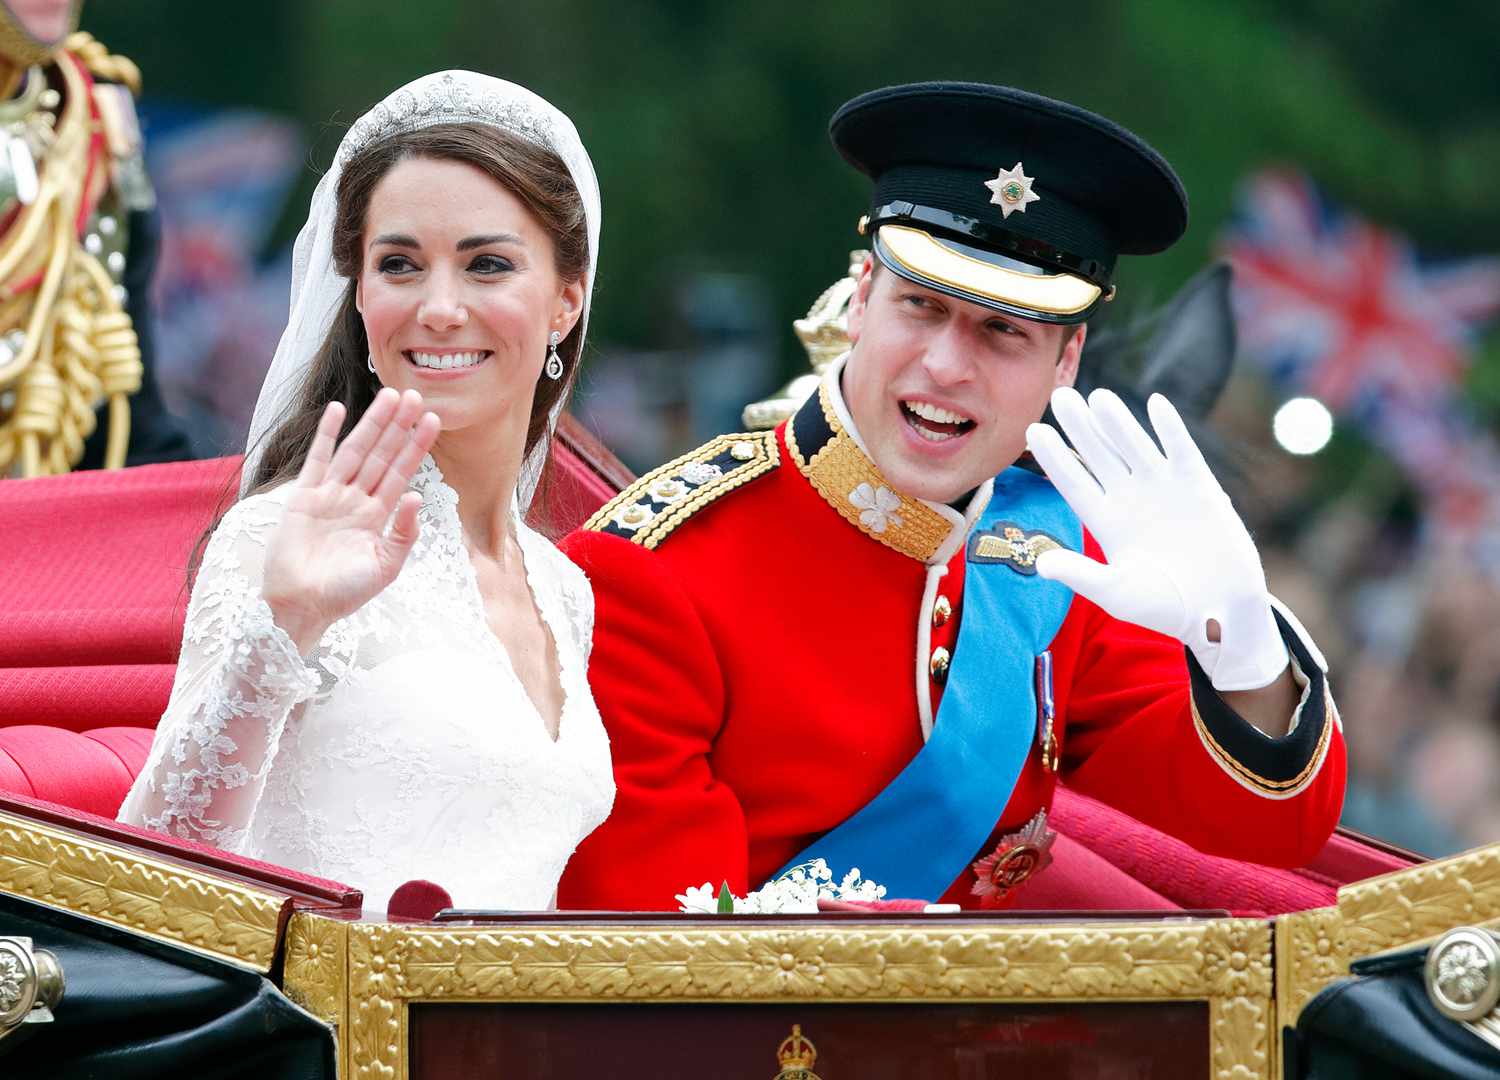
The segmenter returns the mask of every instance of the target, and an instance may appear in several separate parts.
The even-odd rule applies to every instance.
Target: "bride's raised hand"
[[[356,611],[395,579],[418,536],[417,512],[422,499],[408,485],[441,428],[436,414],[423,411],[420,393],[383,388],[343,442],[335,444],[346,411],[341,403],[331,402],[325,410],[301,471],[293,483],[283,517],[268,541],[262,591],[276,621],[305,656],[332,623]]]

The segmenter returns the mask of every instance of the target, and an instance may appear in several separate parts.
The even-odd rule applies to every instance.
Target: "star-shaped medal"
[[[1019,162],[1011,169],[1000,169],[996,178],[985,182],[985,186],[993,193],[990,202],[1001,207],[1004,218],[1008,218],[1013,211],[1025,212],[1027,205],[1041,199],[1032,189],[1034,179],[1026,176],[1023,170],[1023,163]]]

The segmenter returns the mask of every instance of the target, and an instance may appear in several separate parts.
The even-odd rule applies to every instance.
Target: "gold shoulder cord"
[[[139,389],[143,370],[136,333],[107,270],[80,244],[76,224],[84,202],[90,141],[96,126],[90,112],[88,90],[73,57],[58,52],[55,63],[65,86],[52,142],[41,163],[37,198],[23,206],[0,241],[0,328],[11,328],[0,345],[0,475],[54,475],[67,472],[81,459],[85,440],[96,426],[95,408],[101,401],[109,402],[109,432],[104,460],[107,468],[122,467],[129,443],[129,395]],[[132,62],[112,56],[87,34],[74,34],[66,43],[89,68],[137,90],[140,74]],[[108,182],[108,154],[98,163],[95,183]],[[26,290],[18,286],[40,275],[40,281]]]
[[[126,86],[133,96],[139,97],[141,90],[141,75],[138,66],[126,57],[110,53],[108,48],[88,33],[80,31],[70,35],[64,42],[64,49],[81,60],[94,76]]]

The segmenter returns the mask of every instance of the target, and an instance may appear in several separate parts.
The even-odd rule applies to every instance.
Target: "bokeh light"
[[[1302,456],[1314,454],[1322,450],[1330,441],[1333,431],[1333,418],[1328,408],[1319,400],[1309,397],[1299,397],[1288,400],[1275,413],[1272,422],[1273,434],[1278,444],[1291,454]]]

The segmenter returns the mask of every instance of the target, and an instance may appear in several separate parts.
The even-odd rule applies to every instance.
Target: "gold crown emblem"
[[[794,1024],[791,1035],[782,1041],[776,1053],[780,1069],[775,1080],[820,1080],[811,1070],[817,1059],[817,1051],[812,1041],[803,1035],[799,1024]]]

